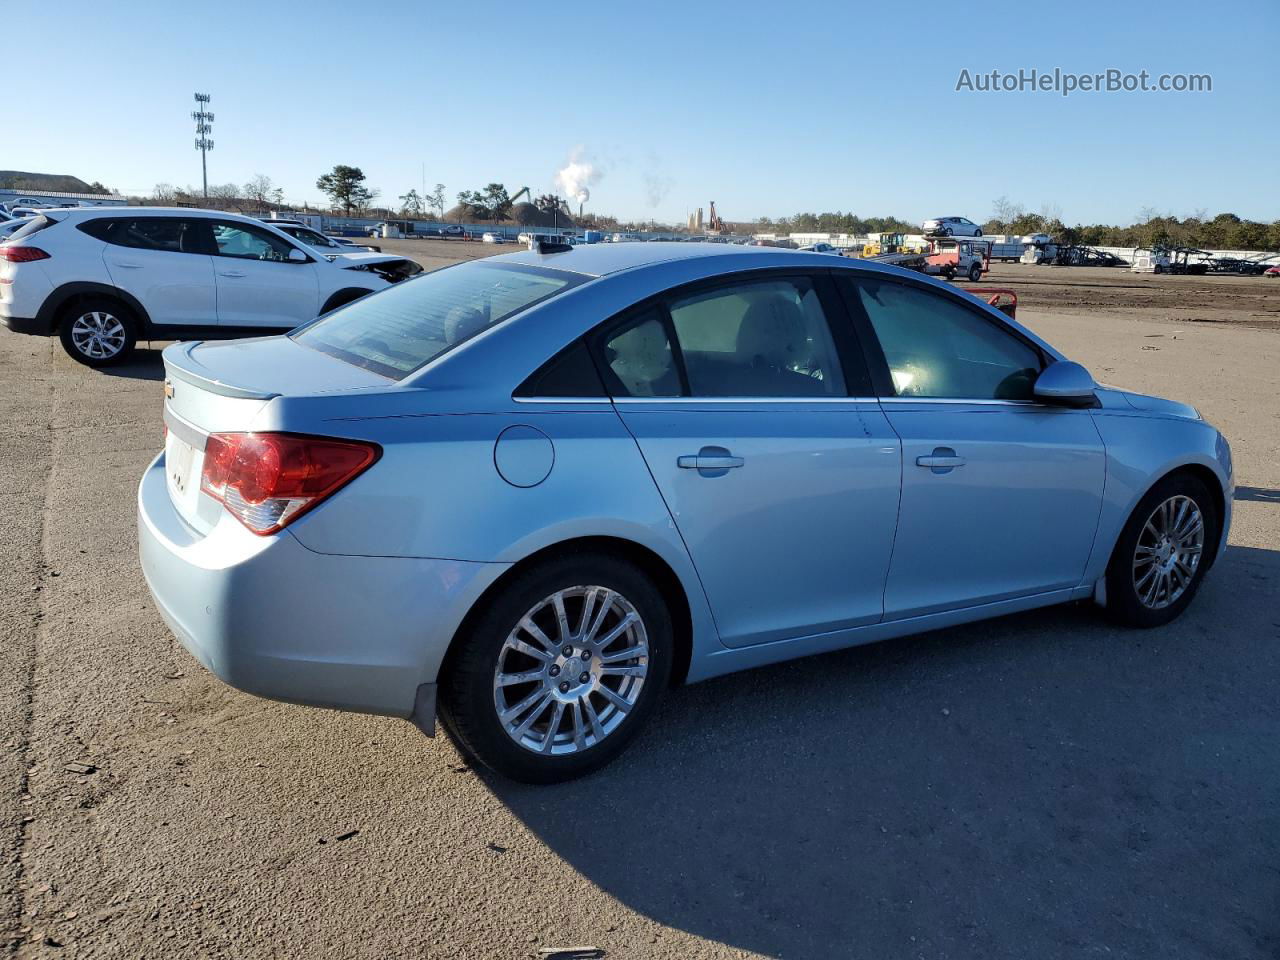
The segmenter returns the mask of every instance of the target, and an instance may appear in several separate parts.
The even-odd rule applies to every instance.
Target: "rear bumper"
[[[251,694],[287,702],[409,718],[424,702],[418,687],[434,684],[448,644],[473,601],[508,565],[430,559],[345,556],[315,553],[286,531],[270,537],[256,537],[227,514],[207,536],[198,535],[179,517],[168,496],[162,454],[147,468],[138,490],[138,527],[142,570],[159,613],[185,648],[222,681]],[[413,716],[419,726],[429,726],[433,718]]]
[[[8,316],[0,314],[0,324],[15,333],[42,336],[51,336],[55,333],[52,318],[27,318]]]

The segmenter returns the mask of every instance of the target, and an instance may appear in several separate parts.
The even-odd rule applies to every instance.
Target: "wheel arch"
[[[1157,486],[1170,478],[1182,475],[1193,476],[1205,485],[1213,499],[1213,506],[1216,512],[1218,523],[1215,535],[1217,539],[1211,549],[1207,551],[1206,570],[1211,569],[1219,553],[1228,520],[1226,492],[1221,477],[1208,465],[1195,461],[1187,461],[1167,466],[1153,475],[1151,481],[1133,496],[1112,536],[1105,555],[1108,566],[1118,545],[1125,526],[1143,499]]]
[[[363,288],[342,288],[329,296],[324,303],[319,315],[323,316],[329,312],[363,297],[374,291]]]
[[[441,664],[440,673],[444,674],[450,667],[452,659],[474,620],[487,606],[491,598],[503,590],[512,579],[532,567],[553,559],[577,553],[606,553],[630,561],[652,578],[666,601],[672,617],[674,648],[672,679],[673,686],[683,683],[688,674],[693,652],[693,617],[689,599],[682,581],[666,560],[653,550],[635,541],[613,536],[583,536],[554,543],[537,550],[514,563],[477,597],[455,631]]]
[[[1208,553],[1206,569],[1211,569],[1218,555],[1227,518],[1226,507],[1226,492],[1218,475],[1206,465],[1194,462],[1189,462],[1170,469],[1153,482],[1142,495],[1144,497],[1158,484],[1172,477],[1186,475],[1194,477],[1204,484],[1210,493],[1218,522],[1215,534],[1217,539]]]
[[[87,281],[76,281],[60,285],[48,296],[40,308],[37,319],[48,323],[50,331],[56,333],[63,312],[78,301],[91,297],[104,297],[117,300],[130,309],[141,325],[137,335],[144,338],[151,328],[151,318],[139,300],[127,292],[109,284]]]

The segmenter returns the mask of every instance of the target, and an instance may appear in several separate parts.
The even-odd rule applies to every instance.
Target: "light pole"
[[[208,200],[207,160],[207,152],[214,148],[214,141],[208,137],[212,130],[212,124],[214,120],[214,114],[208,111],[207,106],[210,101],[210,94],[195,93],[194,98],[197,104],[197,109],[191,115],[196,124],[196,131],[195,148],[201,152],[202,158],[203,199]]]

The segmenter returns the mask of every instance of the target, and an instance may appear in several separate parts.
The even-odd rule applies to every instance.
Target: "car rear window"
[[[584,275],[521,265],[474,261],[427,273],[335,311],[289,334],[296,342],[395,380],[402,379],[454,347],[510,317],[588,279]]]
[[[19,228],[7,238],[9,242],[20,240],[29,237],[38,232],[58,222],[42,215],[37,215],[29,220],[25,225]]]

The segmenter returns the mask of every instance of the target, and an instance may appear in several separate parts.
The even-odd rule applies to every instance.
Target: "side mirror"
[[[1087,370],[1080,364],[1065,360],[1052,363],[1041,372],[1034,385],[1034,395],[1037,399],[1045,402],[1071,406],[1090,406],[1096,401],[1095,392],[1097,385]]]
[[[310,258],[302,251],[296,248],[291,248],[288,255],[288,260],[291,262],[308,262]]]

